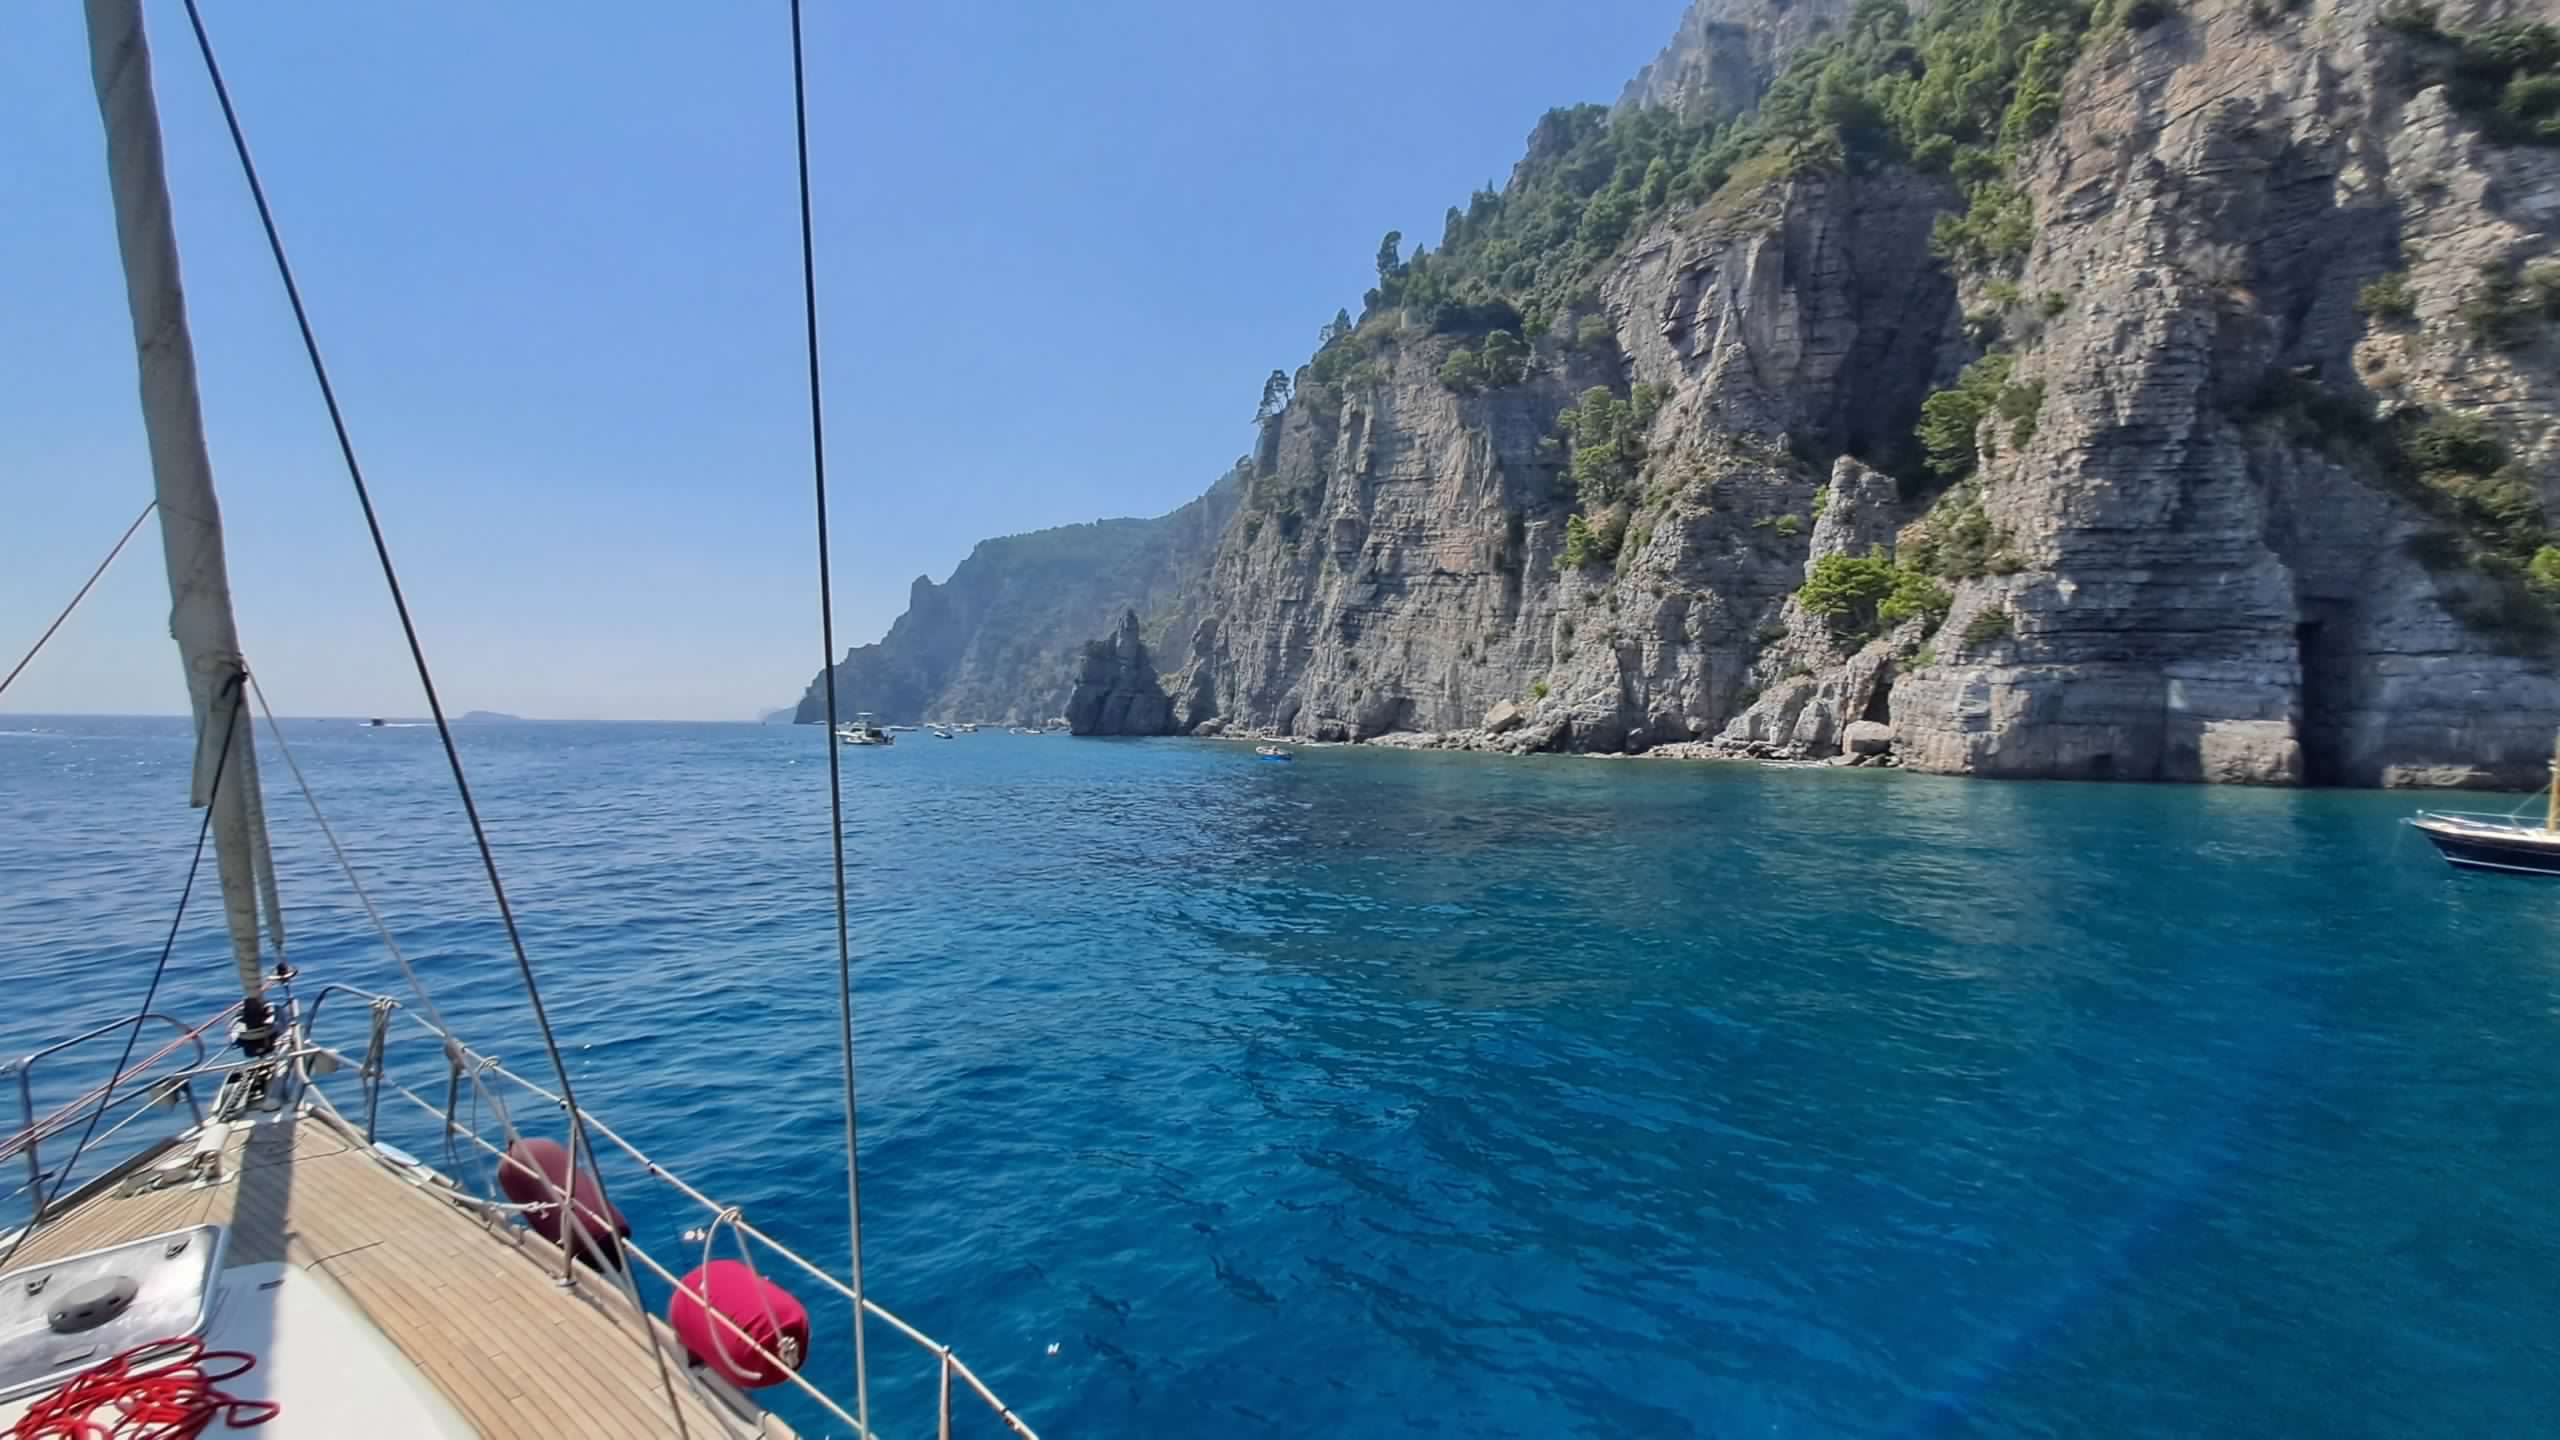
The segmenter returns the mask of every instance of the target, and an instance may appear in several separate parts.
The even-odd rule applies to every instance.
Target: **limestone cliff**
[[[1927,628],[1924,618],[1901,619],[1884,634],[1869,633],[1885,624],[1881,618],[1844,636],[1833,618],[1811,608],[1800,593],[1788,599],[1775,628],[1780,632],[1761,652],[1753,669],[1762,681],[1751,702],[1729,721],[1704,753],[1776,758],[1825,758],[1843,750],[1850,725],[1889,723],[1888,696]],[[1867,555],[1893,541],[1906,510],[1893,479],[1845,457],[1834,468],[1823,508],[1813,527],[1804,578],[1812,582],[1827,559]]]
[[[1774,4],[1767,0],[1692,0],[1668,46],[1630,81],[1617,104],[1621,114],[1652,106],[1688,115],[1728,115],[1755,109],[1789,57],[1809,41],[1839,26],[1851,14],[1850,0],[1802,0]]]
[[[2535,783],[2559,709],[2542,518],[2553,511],[2554,367],[2546,316],[2560,316],[2548,218],[2560,209],[2560,154],[2515,141],[2544,102],[2511,88],[2504,134],[2462,76],[2487,44],[2553,49],[2519,73],[2560,62],[2548,32],[2480,30],[2509,11],[2387,15],[2374,0],[2137,4],[2077,35],[2043,125],[2011,137],[1995,178],[1943,179],[1914,164],[1749,168],[1634,235],[1598,276],[1590,314],[1560,313],[1520,383],[1471,393],[1434,381],[1458,337],[1375,327],[1366,385],[1305,385],[1280,419],[1213,570],[1216,600],[1180,684],[1182,714],[1321,737],[1471,729],[1500,701],[1527,707],[1505,744],[1632,750],[1709,736],[1721,753],[1838,754],[1849,725],[1889,721],[1904,763],[1953,773],[2295,783]],[[1837,17],[1702,2],[1629,99],[1715,109]],[[1790,597],[1826,556],[1952,554],[1934,562],[1934,607],[1847,631]],[[1568,403],[1588,384],[1652,399],[1634,483],[1604,507],[1560,482],[1559,430],[1581,449]],[[1959,391],[1988,374],[1961,484],[1909,450],[1924,397]],[[1575,514],[1622,536],[1607,564],[1559,564]]]
[[[981,542],[940,586],[921,576],[912,583],[909,607],[880,642],[851,648],[833,670],[840,714],[871,710],[890,723],[912,723],[925,718],[1037,724],[1059,713],[1074,683],[1065,665],[1084,643],[1133,607],[1186,634],[1197,621],[1198,577],[1234,511],[1242,477],[1224,477],[1201,497],[1159,518],[1104,520]],[[824,719],[823,677],[813,680],[795,710],[801,724]]]
[[[1508,184],[1451,211],[1437,252],[1381,245],[1378,285],[1295,375],[1278,377],[1230,519],[1176,605],[1138,606],[1170,678],[1170,724],[1406,744],[1883,759],[1954,774],[2299,784],[2536,784],[2559,711],[2560,515],[2560,379],[2560,0],[2429,9],[2399,0],[1864,0],[1699,0],[1617,109],[1550,112]]]
[[[2528,469],[2527,508],[2552,513],[2555,371],[2539,313],[2511,346],[2468,320],[2504,276],[2553,250],[2547,222],[2560,207],[2560,155],[2495,143],[2449,104],[2450,86],[2413,84],[2413,40],[2367,0],[2271,7],[2202,3],[2092,48],[2074,71],[2064,120],[2021,166],[2041,224],[2016,289],[2071,297],[2017,367],[2044,395],[2032,436],[1985,467],[1984,513],[2013,540],[2020,570],[1967,585],[1930,667],[1894,689],[1892,715],[1907,759],[1925,768],[1978,774],[2265,781],[2537,783],[2560,704],[2545,627],[2497,625],[2498,578],[2450,560],[2429,486],[2390,483],[2391,437],[2363,435],[2399,410],[2482,417]],[[2404,303],[2363,294],[2395,276]]]
[[[1891,176],[1795,184],[1643,236],[1602,287],[1586,341],[1539,340],[1527,380],[1467,396],[1438,381],[1451,341],[1427,337],[1398,344],[1383,378],[1367,388],[1301,387],[1213,565],[1214,613],[1199,633],[1179,692],[1189,720],[1212,717],[1324,739],[1473,726],[1498,701],[1529,698],[1577,750],[1696,738],[1737,707],[1763,637],[1801,577],[1805,542],[1776,518],[1806,513],[1822,473],[1798,455],[1893,447],[1926,393],[1954,315],[1952,283],[1927,259],[1926,235],[1942,199],[1939,181]],[[1620,392],[1641,383],[1669,395],[1650,421],[1614,563],[1563,564],[1574,507],[1557,417],[1594,387]]]

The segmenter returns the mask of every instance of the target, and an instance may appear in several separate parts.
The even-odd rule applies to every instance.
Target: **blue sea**
[[[2560,1400],[2560,884],[2451,873],[2398,821],[2408,796],[1966,782],[1884,772],[1323,750],[1278,765],[1234,744],[919,734],[844,756],[856,963],[865,1265],[873,1295],[955,1349],[1046,1436],[2469,1436],[2544,1432]],[[583,1101],[636,1142],[829,1266],[846,1255],[824,740],[810,727],[485,723],[460,742]],[[165,934],[194,836],[183,721],[0,718],[0,1041],[13,1053],[136,1004]],[[460,1029],[532,1077],[548,1073],[432,730],[295,720],[285,733],[427,985]],[[267,743],[265,779],[302,995],[335,981],[406,994]],[[218,907],[199,889],[160,1009],[197,1016],[229,998]],[[872,1326],[875,1418],[893,1435],[930,1433],[931,1360]],[[642,1243],[670,1255],[700,1216],[625,1164],[607,1174]],[[809,1372],[850,1393],[847,1316],[805,1283],[820,1330]],[[440,1094],[441,1060],[415,1035],[393,1045],[393,1077]],[[360,1006],[332,1001],[321,1039],[360,1050]],[[432,1155],[434,1127],[412,1112],[387,1134]]]

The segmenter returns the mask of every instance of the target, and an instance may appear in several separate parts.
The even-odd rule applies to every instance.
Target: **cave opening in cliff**
[[[2302,783],[2307,786],[2333,786],[2343,783],[2342,727],[2338,723],[2335,707],[2341,692],[2341,666],[2348,658],[2335,653],[2334,629],[2315,617],[2296,624],[2295,631],[2300,674],[2298,739],[2302,757]]]
[[[1891,718],[1890,699],[1893,679],[1889,669],[1880,676],[1871,696],[1863,711],[1857,718],[1864,721],[1890,724]]]

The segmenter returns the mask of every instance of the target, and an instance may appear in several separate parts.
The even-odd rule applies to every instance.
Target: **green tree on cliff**
[[[1255,417],[1256,424],[1264,423],[1289,403],[1293,386],[1289,372],[1275,368],[1266,381]]]

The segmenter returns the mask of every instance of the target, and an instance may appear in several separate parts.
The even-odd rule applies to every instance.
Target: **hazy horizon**
[[[529,11],[482,2],[425,9],[215,7],[208,20],[297,269],[440,685],[482,708],[541,718],[743,719],[795,700],[819,666],[786,26],[780,14],[587,4]],[[1248,444],[1262,377],[1303,363],[1336,307],[1357,305],[1383,231],[1436,240],[1445,208],[1508,173],[1539,114],[1554,105],[1609,100],[1674,32],[1680,0],[1557,15],[1523,0],[1427,0],[1382,11],[1340,0],[1276,11],[1115,0],[1071,12],[970,6],[810,13],[811,121],[828,402],[839,651],[881,637],[920,573],[943,579],[980,539],[1106,517],[1161,515],[1201,493]],[[424,711],[325,418],[182,17],[153,5],[154,60],[206,419],[244,644],[278,706],[320,716]],[[0,231],[0,265],[48,283],[22,288],[1,415],[14,541],[0,551],[0,664],[14,663],[149,495],[130,334],[78,7],[19,11],[0,68],[16,149],[0,193],[26,222]],[[155,534],[145,531],[6,697],[0,714],[175,714],[185,708]]]

